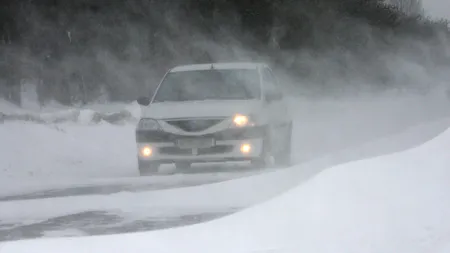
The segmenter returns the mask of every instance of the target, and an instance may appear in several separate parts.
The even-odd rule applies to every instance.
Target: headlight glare
[[[142,119],[139,121],[138,128],[138,129],[147,130],[159,130],[160,128],[160,127],[157,121],[153,119]]]
[[[250,126],[254,125],[250,120],[248,116],[240,114],[236,114],[233,118],[233,124],[237,127],[243,127]]]
[[[140,153],[142,157],[150,157],[153,153],[153,151],[151,147],[147,146],[146,146],[142,148],[141,149]]]

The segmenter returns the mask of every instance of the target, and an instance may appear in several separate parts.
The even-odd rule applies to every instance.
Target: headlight
[[[136,128],[143,130],[159,130],[160,128],[160,127],[157,121],[153,119],[141,119],[138,124],[138,127]]]
[[[249,116],[244,115],[240,114],[236,114],[233,118],[233,122],[234,126],[238,127],[242,127],[253,126],[254,124],[251,120]]]

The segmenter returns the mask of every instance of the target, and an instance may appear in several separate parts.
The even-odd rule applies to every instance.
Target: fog
[[[188,0],[172,1],[152,0],[103,1],[77,0],[11,0],[8,4],[0,5],[0,142],[0,190],[5,217],[0,225],[0,241],[51,236],[126,232],[157,229],[202,222],[213,218],[209,212],[222,216],[267,200],[294,186],[305,183],[312,177],[335,165],[399,151],[419,145],[444,131],[450,122],[450,34],[446,18],[450,18],[447,0],[390,0],[404,7],[383,5],[384,0],[258,0]],[[274,71],[289,104],[289,112],[293,118],[293,167],[274,172],[270,167],[264,175],[249,177],[261,172],[260,168],[245,170],[238,166],[195,166],[191,170],[163,170],[160,176],[139,177],[135,129],[142,111],[136,100],[140,96],[152,94],[166,71],[177,65],[211,62],[232,62],[255,61],[268,63]],[[216,87],[202,93],[190,92],[193,98],[216,95]],[[337,173],[345,178],[344,184],[356,179],[336,168]],[[394,171],[395,177],[378,174],[378,179],[396,180],[401,175]],[[376,173],[361,169],[365,180]],[[310,192],[312,197],[320,199],[322,192]],[[346,195],[350,187],[339,189]],[[185,89],[185,77],[179,84]],[[289,209],[278,213],[289,215]]]
[[[340,6],[326,0],[298,2],[280,1],[270,5],[264,1],[254,6],[244,1],[238,5],[231,1],[218,1],[210,5],[201,1],[172,2],[165,4],[154,1],[128,1],[124,4],[117,4],[62,1],[56,6],[46,2],[22,4],[15,9],[15,25],[4,32],[3,41],[4,61],[6,74],[2,86],[16,86],[20,83],[33,82],[37,85],[41,104],[55,99],[62,103],[71,104],[94,102],[101,94],[114,101],[130,101],[143,92],[151,92],[168,69],[176,65],[216,61],[263,61],[269,63],[277,72],[281,82],[293,93],[321,96],[351,95],[392,91],[425,92],[442,84],[446,77],[446,69],[448,65],[448,32],[444,23],[437,22],[432,19],[407,17],[394,8],[388,9],[366,1],[345,0]],[[416,0],[403,0],[398,2],[413,2]]]
[[[290,100],[294,117],[305,123],[298,126],[309,150],[303,152],[306,158],[313,148],[324,152],[367,141],[373,138],[400,131],[412,125],[446,116],[448,112],[449,68],[449,33],[446,23],[438,18],[447,17],[441,2],[428,0],[423,3],[425,17],[407,16],[398,10],[360,1],[342,1],[343,6],[325,0],[321,1],[305,1],[299,4],[284,2],[274,7],[245,5],[232,7],[231,1],[219,1],[212,7],[200,1],[185,11],[180,3],[163,4],[152,1],[129,1],[125,5],[101,3],[86,7],[69,2],[54,6],[26,4],[17,9],[17,28],[20,40],[3,36],[3,49],[10,75],[3,75],[2,84],[9,83],[3,96],[16,103],[24,103],[17,94],[23,82],[36,85],[41,106],[54,101],[72,106],[103,102],[130,102],[142,94],[151,94],[166,71],[175,65],[208,62],[251,61],[265,62],[271,65]],[[243,14],[252,9],[256,15]]]
[[[450,17],[450,13],[449,8],[448,10],[449,5],[448,1],[438,0],[426,0],[424,1],[423,2],[423,7],[426,14],[426,15],[430,16],[435,19],[449,19]]]

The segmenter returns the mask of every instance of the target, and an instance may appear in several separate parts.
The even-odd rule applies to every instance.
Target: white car
[[[286,166],[290,164],[292,122],[284,97],[270,68],[262,63],[211,63],[180,66],[174,68],[167,72],[151,97],[140,97],[137,102],[141,105],[142,115],[136,129],[136,139],[138,151],[138,164],[141,175],[157,173],[161,164],[175,163],[177,169],[189,169],[192,163],[239,161],[249,161],[257,167],[278,166]]]

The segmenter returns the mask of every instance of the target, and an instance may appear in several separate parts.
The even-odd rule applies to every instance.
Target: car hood
[[[232,116],[237,113],[245,114],[249,114],[260,108],[261,104],[260,100],[232,100],[222,101],[213,100],[209,101],[197,101],[175,102],[162,102],[150,104],[149,106],[142,106],[142,118],[149,118],[162,119],[177,118],[202,117],[227,117]]]

